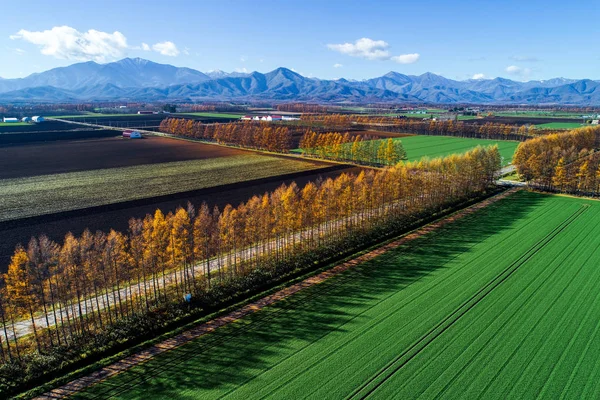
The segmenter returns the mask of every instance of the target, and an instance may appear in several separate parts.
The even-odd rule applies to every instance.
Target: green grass
[[[125,167],[0,180],[0,221],[84,208],[205,188],[314,169],[322,168],[323,165],[308,161],[288,159],[256,154],[244,154],[233,156]]]
[[[500,141],[442,136],[424,136],[416,135],[395,139],[401,141],[407,153],[408,160],[413,161],[418,160],[426,156],[430,158],[445,156],[452,154],[463,153],[480,145],[487,146],[497,144],[499,148],[500,153],[504,160],[503,165],[511,164],[513,155],[518,145],[517,141]]]
[[[600,310],[600,275],[598,249],[600,245],[600,206],[598,202],[526,192],[520,192],[474,214],[413,241],[298,294],[105,381],[74,397],[82,399],[104,398],[143,399],[151,393],[153,399],[341,398],[370,392],[374,398],[535,398],[598,398],[600,389]]]
[[[119,113],[108,114],[98,113],[89,113],[85,114],[71,115],[56,116],[52,116],[48,118],[68,118],[72,119],[81,118],[90,118],[113,117],[128,117],[140,116],[148,115],[146,114],[142,114],[132,113],[128,114],[124,113],[119,114]]]
[[[500,112],[493,112],[493,114],[497,116],[513,117],[536,118],[534,117],[553,118],[566,118],[581,119],[582,115],[588,115],[593,113],[569,112],[551,111],[531,110],[526,111],[522,111]]]
[[[12,123],[8,122],[4,122],[0,121],[0,127],[9,126],[19,126],[30,125],[30,123],[22,122],[16,122]]]
[[[194,113],[179,113],[176,115],[180,115],[197,116],[202,117],[223,118],[239,118],[245,115],[246,114],[241,114],[235,113],[237,114],[227,113],[221,113],[201,112],[198,112]]]
[[[534,125],[538,129],[573,129],[585,126],[580,123],[576,122],[552,122],[554,123],[549,123]]]

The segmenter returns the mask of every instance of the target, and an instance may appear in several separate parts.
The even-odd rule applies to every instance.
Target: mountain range
[[[267,73],[228,73],[218,70],[205,73],[192,69],[157,63],[138,58],[127,58],[103,65],[93,62],[78,63],[17,79],[0,79],[0,102],[57,102],[134,100],[139,101],[259,100],[288,101],[313,101],[337,103],[346,102],[440,103],[445,104],[467,103],[480,104],[539,104],[600,105],[600,82],[588,79],[577,80],[561,78],[539,81],[520,82],[503,78],[457,81],[431,73],[417,76],[391,72],[380,77],[358,81],[342,79],[326,80],[305,77],[287,68],[280,68]]]

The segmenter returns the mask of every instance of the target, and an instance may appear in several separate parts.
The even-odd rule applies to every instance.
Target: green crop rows
[[[399,139],[402,143],[407,153],[408,159],[412,161],[418,160],[425,156],[433,158],[454,154],[463,153],[480,145],[487,146],[497,144],[501,155],[504,159],[503,165],[511,164],[513,155],[518,145],[517,141],[498,141],[483,139],[462,138],[443,136],[423,136],[417,135],[413,136],[403,137]]]
[[[551,122],[553,123],[549,123],[534,125],[538,129],[572,129],[579,128],[583,126],[585,126],[578,122]]]
[[[600,275],[598,250],[600,246],[600,203],[563,197],[521,192],[497,203],[265,309],[94,386],[76,396],[83,399],[104,398],[143,399],[151,392],[153,399],[191,398],[208,399],[225,397],[234,399],[271,398],[417,398],[479,398],[494,399],[517,398],[598,398],[600,394]]]

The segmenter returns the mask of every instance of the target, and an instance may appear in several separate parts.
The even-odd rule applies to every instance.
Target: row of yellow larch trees
[[[159,129],[161,132],[173,134],[196,139],[211,141],[215,141],[219,143],[249,148],[266,150],[277,152],[287,152],[291,149],[293,136],[289,128],[285,126],[275,125],[266,122],[258,123],[251,121],[231,123],[215,124],[204,124],[199,121],[195,121],[191,119],[177,118],[167,118],[161,122]]]
[[[46,370],[67,361],[61,357],[78,357],[81,352],[92,352],[102,345],[127,338],[154,328],[148,320],[164,314],[171,304],[180,304],[191,295],[193,305],[198,308],[224,300],[233,293],[239,293],[316,263],[322,263],[344,252],[394,233],[422,218],[463,200],[477,196],[491,186],[500,167],[500,156],[496,147],[475,149],[463,155],[455,155],[440,159],[403,164],[382,170],[368,170],[356,175],[343,174],[334,179],[312,182],[301,188],[294,183],[282,186],[270,193],[253,197],[237,207],[228,205],[223,210],[211,209],[204,203],[197,209],[189,205],[165,216],[160,210],[142,219],[131,219],[127,232],[85,232],[77,237],[68,233],[62,244],[54,243],[44,236],[32,238],[27,247],[18,247],[0,286],[0,357],[6,362],[19,363],[26,354],[47,354],[55,349],[51,363],[48,355]],[[31,328],[32,337],[19,338],[19,326],[25,323]]]
[[[597,150],[600,146],[600,127],[586,127],[558,134],[552,134],[537,138],[521,143],[517,149],[513,160],[518,172],[530,185],[545,190],[592,195],[600,194],[600,155]]]
[[[303,155],[340,161],[347,161],[364,165],[387,166],[392,166],[407,158],[406,152],[400,140],[395,140],[391,138],[385,139],[377,139],[347,132],[343,134],[335,132],[329,133],[317,133],[310,130],[303,135],[299,145]]]

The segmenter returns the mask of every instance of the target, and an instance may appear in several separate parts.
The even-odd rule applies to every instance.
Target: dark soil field
[[[79,129],[70,130],[48,131],[31,132],[9,133],[4,133],[0,134],[0,150],[5,146],[44,142],[51,142],[71,140],[76,140],[100,138],[108,138],[117,136],[121,136],[121,132],[116,130],[83,128],[81,126],[71,125]]]
[[[77,125],[59,121],[47,121],[37,124],[33,123],[24,125],[16,125],[4,124],[0,125],[0,134],[9,133],[38,132],[55,131],[65,131],[77,129],[81,129],[83,127]]]
[[[183,141],[159,137],[146,137],[142,139],[124,139],[120,137],[109,137],[111,138],[49,143],[35,143],[24,145],[0,147],[0,179],[13,178],[100,169],[124,167],[130,166],[221,157],[244,153],[243,151],[216,146],[210,146]],[[121,134],[117,131],[108,131],[112,136]],[[0,143],[3,138],[0,134]]]
[[[66,120],[116,127],[125,128],[153,130],[157,130],[162,120],[169,117],[173,117],[191,119],[205,123],[221,123],[234,121],[238,119],[227,118],[203,117],[190,115],[172,114],[154,114],[152,115],[135,115],[113,116],[99,116],[68,118],[63,118]]]
[[[26,244],[32,236],[36,236],[45,233],[53,240],[62,241],[66,233],[70,231],[76,235],[81,234],[86,227],[93,231],[100,230],[107,231],[111,229],[126,231],[129,218],[134,217],[141,218],[159,208],[164,212],[174,211],[178,206],[186,206],[188,200],[197,207],[205,200],[211,207],[216,205],[222,208],[228,204],[236,205],[247,200],[254,195],[259,195],[275,189],[283,183],[290,183],[294,181],[302,188],[308,181],[313,181],[321,177],[325,178],[338,176],[342,173],[358,172],[359,168],[340,165],[318,170],[300,172],[283,176],[279,176],[208,188],[195,191],[120,203],[80,210],[9,221],[0,224],[0,273],[5,272],[15,247],[19,243]],[[216,145],[215,149],[220,150]]]

